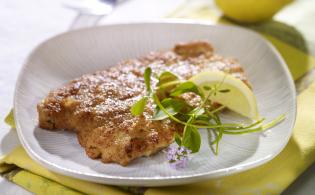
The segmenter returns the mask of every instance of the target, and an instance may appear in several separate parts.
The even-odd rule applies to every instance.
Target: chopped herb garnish
[[[198,152],[201,145],[201,137],[198,129],[205,129],[208,131],[208,135],[210,147],[215,154],[218,154],[219,144],[224,134],[236,135],[264,131],[272,127],[284,120],[285,116],[284,114],[275,119],[267,124],[263,124],[265,119],[263,118],[248,125],[246,125],[239,123],[222,123],[219,114],[221,110],[225,108],[224,106],[218,106],[211,101],[211,97],[215,96],[219,93],[229,93],[230,89],[221,88],[221,86],[224,82],[224,78],[219,84],[211,86],[202,86],[201,89],[191,81],[181,80],[174,74],[168,71],[164,72],[159,76],[157,76],[158,82],[153,88],[151,85],[151,76],[152,72],[151,68],[146,68],[144,74],[144,78],[147,94],[135,103],[131,108],[131,113],[136,116],[141,115],[144,111],[147,101],[151,100],[155,105],[155,112],[151,120],[163,120],[168,118],[178,123],[183,125],[183,132],[181,136],[177,131],[175,134],[175,141],[179,147],[175,148],[171,148],[168,153],[168,159],[171,165],[174,165],[175,168],[183,167],[186,165],[188,158],[188,154]],[[186,93],[193,93],[201,98],[198,106],[194,107],[191,106],[180,96]]]

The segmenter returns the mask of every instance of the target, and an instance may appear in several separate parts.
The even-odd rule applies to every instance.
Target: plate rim
[[[227,175],[235,174],[241,172],[257,167],[271,160],[281,152],[287,144],[292,134],[296,119],[297,107],[295,85],[286,63],[276,48],[259,34],[253,31],[237,26],[218,24],[207,22],[183,19],[160,19],[156,20],[151,20],[124,22],[116,22],[103,24],[99,26],[84,28],[65,32],[54,36],[42,42],[31,51],[25,60],[19,73],[17,81],[15,85],[14,98],[14,117],[16,120],[16,128],[19,139],[24,149],[31,158],[49,170],[64,175],[88,181],[110,184],[119,185],[150,186],[162,186],[184,184],[201,181],[201,180],[221,177]],[[229,29],[230,28],[238,29],[254,35],[258,39],[265,44],[272,52],[281,65],[282,68],[288,80],[289,88],[293,96],[293,101],[294,105],[292,109],[293,115],[293,119],[290,124],[290,131],[277,151],[262,158],[240,165],[235,165],[230,167],[202,173],[180,176],[147,177],[136,177],[138,178],[123,176],[116,176],[108,175],[104,173],[100,174],[93,174],[84,172],[80,172],[72,169],[65,168],[50,162],[39,155],[29,146],[23,135],[19,117],[19,107],[17,102],[18,96],[18,91],[21,81],[22,76],[28,65],[27,65],[30,58],[34,55],[36,51],[48,42],[68,34],[83,31],[88,31],[92,29],[102,28],[114,26],[127,25],[149,25],[152,24],[181,24],[216,27]],[[162,181],[164,182],[154,183],[156,181]]]

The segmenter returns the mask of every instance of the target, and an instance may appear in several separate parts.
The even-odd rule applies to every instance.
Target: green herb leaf
[[[175,115],[181,111],[183,109],[188,106],[186,102],[182,100],[178,99],[169,98],[165,98],[161,103],[166,110],[167,110],[168,114],[166,113],[158,107],[157,106],[156,111],[153,117],[152,116],[152,120],[162,120],[169,117],[169,115]]]
[[[137,116],[142,114],[146,105],[148,98],[149,97],[144,97],[142,98],[135,103],[131,108],[131,111],[132,115]]]
[[[182,143],[180,142],[182,142],[181,139],[180,135],[176,132],[175,133],[175,141],[180,147]]]
[[[168,96],[171,91],[179,84],[181,83],[177,76],[170,72],[166,71],[162,73],[158,78],[159,81],[157,85],[156,92],[159,96],[160,97],[162,97],[162,99]]]
[[[192,153],[195,153],[199,151],[201,143],[201,137],[197,128],[193,126],[185,126],[184,131],[183,139],[182,140],[182,145],[183,145],[192,151]]]
[[[151,77],[152,69],[149,67],[148,66],[145,70],[144,75],[144,81],[146,86],[147,94],[149,95],[151,92]]]
[[[169,117],[169,115],[173,116],[177,114],[178,112],[173,109],[173,107],[169,106],[170,107],[165,107],[166,111],[167,109],[168,114],[167,114],[162,110],[158,108],[156,109],[155,113],[152,118],[151,120],[161,120],[165,119]]]
[[[160,75],[158,79],[159,79],[159,81],[157,85],[158,86],[160,86],[166,83],[174,81],[179,80],[178,77],[174,74],[168,71],[163,72],[161,75]]]
[[[182,83],[174,89],[172,93],[169,95],[174,96],[178,96],[185,93],[190,92],[192,92],[198,95],[200,95],[201,94],[198,88],[194,83],[190,81],[185,81],[187,82]]]
[[[184,108],[189,106],[184,100],[180,99],[169,98],[165,98],[161,103],[164,107],[171,106],[173,107],[175,111],[179,112]]]

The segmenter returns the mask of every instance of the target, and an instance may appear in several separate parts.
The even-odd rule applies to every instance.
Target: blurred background
[[[315,29],[314,25],[315,13],[315,0],[262,0],[258,1],[252,0],[155,0],[56,0],[1,0],[0,5],[0,115],[1,121],[10,110],[12,106],[14,86],[18,73],[25,59],[32,49],[41,42],[57,34],[71,30],[109,23],[163,19],[180,19],[199,20],[214,24],[218,23],[230,25],[238,25],[258,32],[273,43],[279,41],[296,51],[294,55],[281,49],[282,45],[275,45],[279,50],[281,54],[294,60],[286,63],[299,63],[311,70],[307,75],[299,75],[298,70],[294,78],[304,77],[296,81],[298,91],[304,90],[315,77],[311,64],[305,54],[315,56]],[[312,166],[286,190],[283,194],[311,194],[315,192],[315,166]],[[24,193],[26,192],[14,185],[0,178],[0,194],[10,194],[15,193],[19,190]],[[5,145],[1,144],[0,153],[5,154],[19,143],[14,132],[9,135],[11,141]],[[0,122],[0,141],[4,136],[8,136],[9,127]]]

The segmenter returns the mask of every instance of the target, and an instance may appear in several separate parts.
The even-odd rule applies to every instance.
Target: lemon
[[[215,0],[215,1],[217,5],[223,12],[227,17],[239,22],[246,23],[251,23],[263,21],[272,18],[272,16],[276,13],[287,4],[291,2],[293,0]]]
[[[233,111],[238,113],[244,116],[255,120],[259,119],[259,115],[255,96],[252,90],[242,81],[229,74],[223,72],[217,71],[205,71],[196,75],[189,80],[196,84],[204,93],[206,97],[210,93],[209,88],[217,87],[217,93],[209,97],[212,101],[217,102]]]

